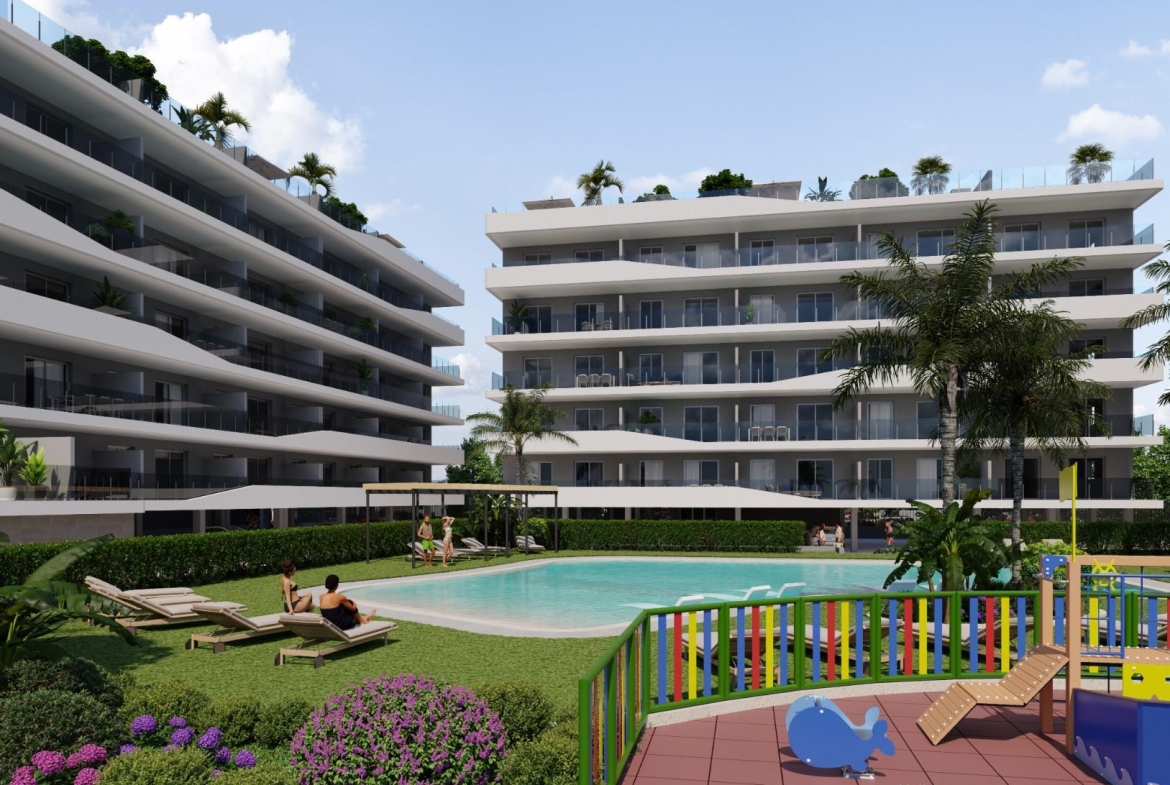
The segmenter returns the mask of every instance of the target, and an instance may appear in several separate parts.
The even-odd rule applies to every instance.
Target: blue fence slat
[[[933,601],[934,627],[934,665],[933,672],[940,675],[942,671],[943,618],[942,599],[936,597]]]
[[[658,704],[665,704],[667,700],[666,693],[667,667],[667,639],[666,616],[663,614],[658,616]]]
[[[742,606],[737,609],[737,642],[736,646],[738,667],[737,670],[737,689],[742,692],[745,688],[745,672],[746,668],[745,655],[745,610]]]
[[[1058,596],[1055,600],[1054,641],[1056,645],[1064,645],[1065,641],[1066,618],[1065,605],[1065,598]]]
[[[978,599],[972,596],[969,600],[969,672],[974,673],[978,673]]]
[[[1106,605],[1106,621],[1107,625],[1106,644],[1108,649],[1116,648],[1117,644],[1116,613],[1116,599],[1113,595],[1108,595]]]
[[[1157,648],[1158,644],[1158,628],[1157,597],[1150,597],[1148,600],[1148,614],[1146,624],[1146,646],[1152,648]]]
[[[856,634],[855,656],[856,656],[855,674],[858,679],[863,678],[864,673],[863,654],[865,650],[864,645],[864,601],[858,599],[855,603],[855,615],[854,615]],[[875,622],[871,618],[870,623],[873,624],[881,621]]]
[[[811,668],[812,666],[811,680],[815,682],[820,680],[820,653],[821,649],[820,638],[821,623],[820,602],[815,601],[811,603],[812,622],[812,642],[813,650]]]
[[[1017,597],[1016,604],[1017,638],[1017,661],[1025,656],[1027,652],[1026,601],[1024,597]]]

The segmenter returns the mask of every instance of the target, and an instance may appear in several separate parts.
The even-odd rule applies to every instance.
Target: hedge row
[[[624,550],[793,553],[806,542],[807,525],[801,521],[791,521],[613,520],[596,520],[574,519],[560,521],[560,548],[570,550]]]
[[[1162,555],[1170,551],[1170,523],[1098,521],[1094,522],[1079,522],[1077,529],[1078,548],[1091,554]],[[1021,522],[1021,538],[1026,542],[1037,542],[1044,539],[1060,539],[1068,543],[1071,538],[1071,525],[1067,522],[1040,521],[1036,522]],[[1010,523],[995,522],[995,531],[1003,538],[1010,537]]]

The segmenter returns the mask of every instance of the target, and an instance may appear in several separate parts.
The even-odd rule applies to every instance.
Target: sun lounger
[[[518,549],[522,551],[526,550],[530,552],[539,553],[545,551],[545,547],[536,543],[535,539],[530,534],[526,537],[521,535],[516,537],[516,544]]]
[[[165,603],[171,603],[176,600],[170,598],[178,598],[196,596],[192,589],[184,587],[124,590],[112,584],[92,576],[86,576],[85,581],[86,588],[93,593],[108,599],[118,600],[120,596],[139,597],[154,597]]]
[[[321,668],[325,663],[325,657],[353,647],[381,639],[385,645],[389,633],[398,627],[395,623],[387,621],[374,621],[346,630],[342,630],[322,616],[312,613],[280,614],[279,619],[282,627],[304,639],[296,647],[280,649],[274,662],[277,666],[283,665],[287,657],[314,657],[314,668]],[[330,644],[320,648],[311,648],[323,644]]]
[[[465,548],[453,548],[453,556],[456,560],[470,558],[478,553],[482,556],[482,552],[478,552]],[[414,542],[412,546],[414,554],[414,558],[416,561],[424,558],[425,553],[420,542]],[[433,552],[434,558],[441,561],[442,557],[442,552],[441,543],[436,543],[436,548]],[[411,561],[411,554],[405,555],[405,561]]]
[[[132,597],[124,595],[118,601],[130,609],[130,614],[123,616],[117,616],[113,619],[136,635],[137,628],[163,626],[200,621],[204,618],[193,610],[194,605],[208,601],[208,598],[188,594],[189,601],[184,604],[163,604],[150,597]],[[226,602],[218,604],[238,611],[245,610],[247,606],[237,603]]]
[[[251,617],[245,616],[238,611],[236,603],[210,602],[194,604],[191,609],[196,615],[218,625],[217,629],[211,633],[193,633],[186,645],[187,650],[195,650],[199,643],[210,643],[214,653],[223,653],[228,643],[287,632],[286,628],[279,622],[281,614],[277,613]]]
[[[489,553],[504,553],[506,549],[499,546],[486,546],[473,537],[465,537],[460,540],[471,551],[475,554],[482,555],[485,551]]]

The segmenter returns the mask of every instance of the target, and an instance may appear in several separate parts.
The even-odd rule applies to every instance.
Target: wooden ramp
[[[1050,682],[1069,661],[1065,647],[1049,646],[1037,646],[1010,669],[1008,673],[997,682],[983,681],[968,681],[952,684],[942,694],[917,720],[917,724],[934,746],[938,745],[957,724],[977,705],[1010,706],[1024,706],[1036,697],[1044,686]]]

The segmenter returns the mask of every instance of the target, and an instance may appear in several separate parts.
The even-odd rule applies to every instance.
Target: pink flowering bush
[[[507,752],[504,729],[498,715],[468,688],[440,683],[429,677],[406,674],[368,679],[340,694],[329,697],[292,739],[291,754],[300,785],[343,785],[357,781],[373,785],[411,783],[422,785],[479,785],[501,781],[499,773]]]

